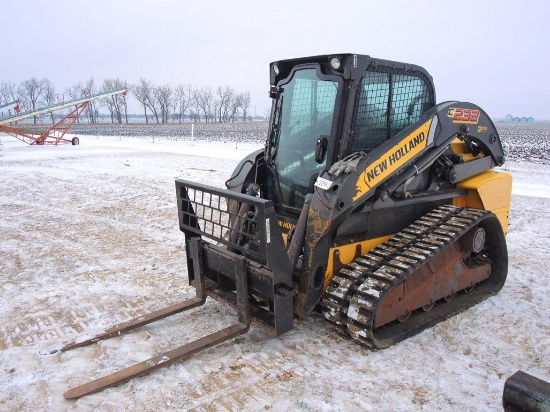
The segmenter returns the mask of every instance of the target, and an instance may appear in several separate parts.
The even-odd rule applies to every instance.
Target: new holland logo
[[[357,192],[353,199],[355,201],[387,177],[404,165],[413,158],[425,148],[427,144],[427,137],[432,121],[431,119],[408,136],[395,145],[379,159],[368,166],[363,173],[361,173],[357,181],[356,186]]]

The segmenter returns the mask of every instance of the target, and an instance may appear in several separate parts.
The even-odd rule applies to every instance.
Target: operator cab
[[[304,203],[306,195],[313,190],[313,184],[321,171],[354,152],[369,152],[407,127],[418,121],[424,112],[435,105],[435,93],[431,77],[422,67],[376,59],[362,55],[345,54],[320,56],[275,62],[270,65],[271,95],[273,101],[266,153],[267,178],[266,183],[269,198],[273,200],[279,209],[290,215],[298,215]]]

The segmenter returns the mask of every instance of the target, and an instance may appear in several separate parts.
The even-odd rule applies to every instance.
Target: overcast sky
[[[252,98],[251,114],[264,114],[270,106],[268,64],[279,59],[334,53],[353,53],[417,64],[427,69],[434,78],[438,102],[449,100],[466,100],[479,105],[493,117],[503,117],[509,113],[518,116],[532,116],[538,119],[550,119],[550,1],[464,0],[449,1],[433,0],[398,1],[250,0],[215,1],[211,0],[168,0],[146,1],[138,0],[14,1],[2,0],[0,32],[1,46],[0,81],[19,82],[33,77],[50,79],[59,91],[93,77],[100,86],[104,79],[117,77],[133,83],[144,77],[158,85],[188,83],[196,86],[230,85],[240,92],[250,90]]]

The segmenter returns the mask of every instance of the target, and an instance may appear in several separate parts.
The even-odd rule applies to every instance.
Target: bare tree
[[[219,99],[215,99],[213,98],[211,106],[212,108],[211,113],[212,117],[211,121],[215,123],[217,120],[217,116],[219,111],[220,101]]]
[[[98,112],[99,107],[101,107],[101,103],[96,100],[91,100],[86,109],[86,112],[89,119],[90,123],[94,124],[97,123],[97,118]],[[81,97],[87,97],[92,96],[98,93],[97,86],[95,85],[94,78],[92,77],[86,81],[81,91]]]
[[[213,118],[213,101],[214,93],[210,87],[203,87],[194,90],[193,95],[193,99],[195,103],[198,114],[202,110],[206,123],[208,120]],[[200,120],[200,114],[199,116],[199,122]]]
[[[147,106],[147,101],[149,98],[150,92],[151,82],[141,78],[139,83],[132,86],[131,85],[131,89],[135,97],[142,106],[143,107],[146,123],[148,123]]]
[[[41,103],[41,99],[45,93],[47,79],[39,80],[33,77],[29,80],[24,81],[20,83],[17,92],[19,96],[28,106],[30,110],[34,110]],[[37,116],[35,116],[33,121],[36,126],[37,120]]]
[[[190,109],[189,116],[195,124],[198,120],[200,123],[200,114],[197,108],[197,111]],[[193,105],[192,107],[194,107]]]
[[[146,123],[148,123],[147,109],[149,109],[155,117],[159,124],[158,110],[154,96],[153,91],[155,87],[151,81],[141,78],[138,84],[133,86],[132,90],[136,98],[142,105],[144,109],[145,119],[146,117]]]
[[[122,125],[122,117],[124,113],[126,125],[128,123],[126,95],[122,93],[102,98],[103,103],[108,109],[110,113],[112,123],[116,122]],[[103,92],[108,92],[123,89],[127,89],[126,81],[123,81],[118,78],[113,79],[105,79],[103,83]]]
[[[199,91],[196,87],[192,92],[192,98],[193,104],[196,109],[196,111],[192,111],[193,119],[194,122],[200,122],[200,121],[201,100]]]
[[[44,89],[44,100],[47,105],[51,105],[55,103],[57,103],[57,96],[55,91],[55,87],[51,82],[51,81],[47,79],[43,79],[45,80]],[[49,114],[51,119],[52,124],[55,124],[54,113],[52,110]]]
[[[191,107],[192,101],[192,88],[191,84],[186,84],[186,85],[179,83],[174,90],[174,114],[178,111],[179,124],[182,123],[185,112]]]
[[[111,98],[116,96],[102,97],[103,104],[108,108],[110,115],[111,119],[111,123],[115,123],[115,119],[118,124],[122,123],[121,111],[116,98]],[[103,92],[108,92],[106,91],[114,90],[114,85],[115,79],[104,79],[102,88]]]
[[[158,104],[160,109],[161,119],[161,123],[167,123],[168,119],[170,104],[172,97],[173,93],[172,88],[169,84],[162,86],[158,86],[153,88],[153,95],[155,100]],[[157,124],[158,122],[158,116],[157,118]]]
[[[236,116],[239,114],[239,110],[241,105],[241,96],[240,94],[236,94],[231,101],[229,108],[229,112],[228,115],[229,119],[228,121],[232,122],[234,121]]]
[[[74,100],[80,97],[82,92],[82,87],[83,89],[82,82],[77,84],[69,87],[65,89],[65,93],[69,96],[71,100]]]
[[[0,100],[5,104],[18,101],[17,89],[17,85],[13,82],[2,82],[0,85]],[[11,108],[8,109],[10,116],[11,114]]]
[[[235,98],[235,93],[234,89],[229,86],[220,87],[220,85],[217,89],[218,103],[218,118],[219,122],[229,122],[231,119],[232,108],[233,102]]]
[[[248,109],[251,103],[250,92],[248,91],[240,94],[240,98],[239,100],[240,106],[241,111],[242,109],[243,117],[243,121],[246,121],[247,117]]]
[[[65,93],[69,96],[70,100],[75,100],[79,98],[83,95],[82,91],[83,89],[83,85],[80,81],[78,84],[71,86],[70,87],[65,89]],[[80,121],[80,117],[77,117],[77,122],[79,125]],[[75,110],[78,106],[79,105],[75,105]]]

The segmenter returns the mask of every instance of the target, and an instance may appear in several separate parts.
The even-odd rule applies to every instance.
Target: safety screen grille
[[[248,256],[253,256],[260,261],[264,260],[265,252],[259,253],[265,246],[265,222],[264,217],[265,213],[261,199],[221,190],[198,184],[192,184],[196,187],[190,187],[177,180],[180,225],[184,231],[192,232],[214,243],[229,246],[234,250],[238,250]],[[252,200],[247,205],[246,200]],[[260,236],[263,230],[264,235]]]
[[[388,130],[387,131],[388,121],[387,117],[389,97],[389,74],[383,73],[374,73],[368,72],[363,78],[357,106],[357,113],[354,134],[353,151],[364,150],[372,150],[387,140]]]
[[[418,121],[423,113],[434,104],[432,95],[425,80],[421,77],[407,74],[392,73],[387,71],[373,72],[368,70],[362,78],[358,95],[355,122],[353,130],[354,136],[351,146],[351,151],[368,151],[372,150],[410,125]]]
[[[396,74],[392,76],[392,97],[390,117],[390,138],[392,137],[408,126],[418,121],[426,109],[430,107],[430,95],[425,83],[422,79],[408,75]]]
[[[318,121],[328,115],[332,116],[334,110],[335,98],[337,89],[334,83],[317,79],[303,79],[297,78],[295,83],[290,116],[290,126],[294,135],[298,134],[301,130],[316,126]]]

